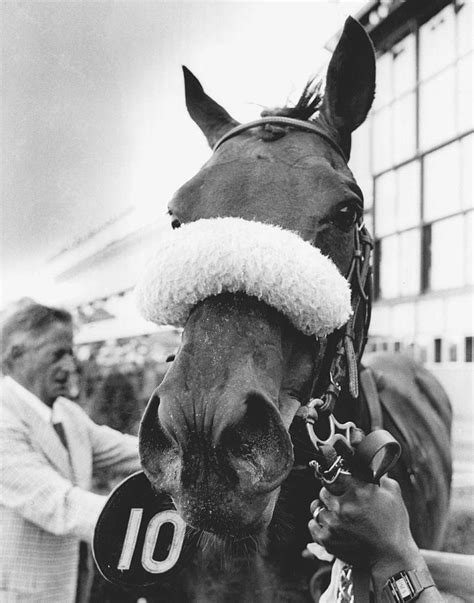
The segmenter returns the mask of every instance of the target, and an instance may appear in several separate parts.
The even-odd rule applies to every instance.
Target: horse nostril
[[[273,406],[270,400],[269,400],[262,394],[253,391],[252,393],[248,394],[245,403],[247,408],[246,413],[247,422],[254,427],[252,431],[265,433],[270,428],[273,416]]]
[[[160,398],[156,391],[152,395],[146,408],[140,425],[139,436],[139,446],[142,462],[150,460],[156,455],[164,452],[175,446],[175,439],[166,426],[159,418],[160,410]]]
[[[251,488],[259,487],[265,490],[271,490],[275,488],[286,478],[293,462],[293,452],[290,438],[277,409],[267,396],[258,392],[249,392],[245,399],[245,412],[239,421],[227,427],[222,436],[220,444],[229,454],[231,462],[244,482],[248,480]]]

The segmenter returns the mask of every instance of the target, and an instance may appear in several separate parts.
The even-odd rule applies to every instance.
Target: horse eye
[[[345,231],[349,231],[356,223],[359,217],[359,213],[356,207],[351,204],[349,205],[345,205],[338,209],[332,221],[336,226]]]
[[[171,209],[168,209],[167,214],[170,216],[171,220],[171,225],[172,229],[176,229],[180,227],[181,225],[181,223],[178,218],[175,217]]]

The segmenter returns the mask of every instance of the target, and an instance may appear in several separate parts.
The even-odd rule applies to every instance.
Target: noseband
[[[366,344],[371,312],[372,284],[372,271],[370,263],[371,252],[373,248],[373,240],[361,218],[354,226],[354,252],[346,278],[350,284],[352,293],[351,300],[353,313],[345,326],[328,336],[328,351],[335,350],[332,356],[323,358],[323,366],[329,367],[322,386],[320,375],[314,377],[309,403],[300,409],[306,421],[309,435],[316,448],[329,441],[319,439],[314,432],[313,426],[318,418],[319,414],[328,415],[330,420],[330,429],[333,439],[335,427],[340,427],[333,415],[334,408],[342,389],[346,386],[352,398],[357,399],[359,395],[359,387],[358,366]],[[281,116],[268,116],[233,128],[218,140],[213,149],[215,153],[224,142],[250,129],[270,125],[283,126],[315,134],[326,141],[347,163],[348,159],[341,148],[317,123]],[[345,432],[344,438],[350,443],[349,427]],[[358,324],[362,324],[362,329],[356,330]]]

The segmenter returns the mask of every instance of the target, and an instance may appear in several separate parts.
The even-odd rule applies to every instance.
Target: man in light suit
[[[137,438],[95,424],[77,404],[67,399],[70,378],[74,371],[72,318],[67,312],[33,303],[29,303],[9,315],[1,324],[3,377],[0,395],[0,602],[69,603],[88,600],[84,590],[83,571],[79,572],[80,541],[91,542],[95,524],[107,498],[90,491],[92,476],[102,471],[128,474],[139,469]]]

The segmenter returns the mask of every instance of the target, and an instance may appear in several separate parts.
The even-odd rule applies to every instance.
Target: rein
[[[371,251],[373,247],[373,240],[361,218],[354,227],[354,252],[349,270],[346,277],[351,286],[353,314],[344,327],[329,336],[330,350],[335,348],[334,356],[323,360],[324,366],[329,364],[328,385],[321,392],[319,375],[315,377],[312,385],[309,403],[300,409],[300,413],[306,421],[310,438],[317,449],[330,440],[320,440],[314,432],[313,426],[320,414],[329,415],[331,435],[337,427],[342,427],[332,415],[340,393],[346,383],[351,397],[357,399],[359,395],[359,386],[358,365],[366,344],[371,312],[372,282],[372,272],[370,264]],[[223,143],[247,130],[268,125],[284,126],[315,134],[324,139],[347,163],[348,159],[341,148],[317,123],[281,116],[269,116],[234,127],[221,137],[214,146],[213,151],[217,151]],[[356,328],[360,320],[362,324],[362,338],[358,337]],[[350,446],[350,435],[347,429],[343,438]]]

